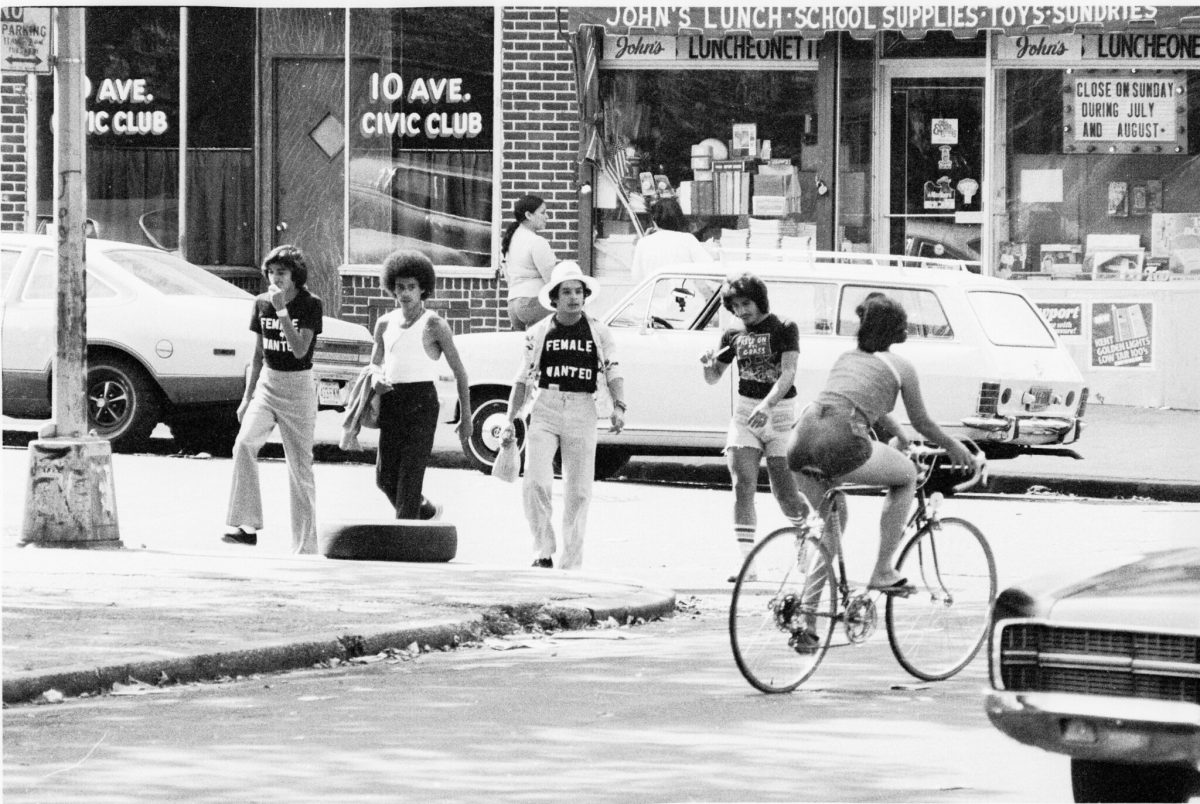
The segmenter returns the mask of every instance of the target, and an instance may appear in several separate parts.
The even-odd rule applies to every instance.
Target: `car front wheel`
[[[1134,764],[1078,759],[1071,759],[1071,773],[1073,793],[1075,802],[1186,802],[1200,787],[1200,780],[1196,771],[1190,767],[1177,765]]]
[[[160,408],[157,389],[145,371],[127,358],[105,355],[98,357],[89,357],[86,386],[89,431],[94,430],[98,436],[109,439],[114,451],[125,451],[144,445],[159,420]]]
[[[472,466],[485,473],[490,473],[500,446],[500,435],[510,422],[507,417],[508,405],[508,395],[501,389],[472,394],[473,427],[466,446],[465,454]],[[518,420],[516,428],[518,443],[523,443],[524,435],[524,423]]]

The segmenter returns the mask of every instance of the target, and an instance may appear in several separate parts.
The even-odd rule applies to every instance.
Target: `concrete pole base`
[[[94,437],[64,437],[34,440],[28,444],[29,480],[26,496],[21,546],[98,549],[118,549],[123,547],[119,534],[111,456],[111,444],[105,439]]]

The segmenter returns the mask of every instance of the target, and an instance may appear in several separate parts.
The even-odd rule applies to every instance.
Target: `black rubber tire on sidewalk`
[[[450,522],[394,519],[326,522],[322,524],[319,535],[319,550],[322,555],[334,559],[415,562],[448,562],[455,558],[457,550],[457,528]]]

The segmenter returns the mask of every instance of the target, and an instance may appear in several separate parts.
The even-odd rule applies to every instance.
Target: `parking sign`
[[[7,7],[0,8],[0,51],[4,54],[1,63],[3,71],[48,74],[52,72],[51,57],[51,8]]]

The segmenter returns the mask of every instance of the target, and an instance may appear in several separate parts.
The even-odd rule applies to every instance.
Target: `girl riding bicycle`
[[[894,568],[895,553],[903,537],[904,527],[916,493],[917,475],[914,465],[900,450],[907,448],[907,440],[890,415],[899,393],[912,425],[921,435],[946,450],[952,469],[970,470],[975,460],[963,443],[945,433],[929,416],[925,408],[916,371],[907,359],[891,353],[888,348],[907,339],[907,316],[901,304],[881,293],[870,293],[856,311],[860,319],[857,349],[842,354],[832,367],[825,388],[803,412],[791,436],[786,457],[804,496],[816,504],[831,482],[883,486],[888,489],[881,516],[879,553],[868,587],[886,593],[906,592],[908,584]],[[885,444],[887,438],[894,438],[899,449]],[[872,429],[881,437],[880,441],[871,440]]]

